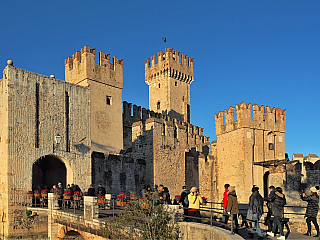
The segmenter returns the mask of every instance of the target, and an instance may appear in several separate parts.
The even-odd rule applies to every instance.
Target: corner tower
[[[149,86],[149,109],[156,112],[190,123],[190,85],[194,79],[194,59],[184,54],[180,54],[177,50],[173,51],[173,49],[168,47],[164,52],[162,51],[158,53],[158,56],[154,55],[149,59],[145,60],[145,81]]]
[[[268,189],[268,161],[285,159],[285,154],[286,110],[278,108],[248,103],[242,102],[234,107],[232,106],[225,110],[215,114],[215,121],[217,140],[217,160],[215,164],[216,170],[218,192],[217,196],[223,196],[224,186],[225,183],[236,186],[240,202],[246,202],[251,194],[251,189],[253,185],[257,185],[262,193]]]
[[[67,82],[84,86],[89,87],[90,91],[90,109],[91,141],[92,151],[106,152],[117,151],[123,148],[123,144],[122,111],[122,99],[123,77],[123,60],[119,60],[115,57],[113,57],[113,63],[110,63],[110,55],[99,51],[99,65],[95,64],[95,48],[91,49],[86,45],[80,52],[78,51],[71,57],[65,60],[65,78]]]

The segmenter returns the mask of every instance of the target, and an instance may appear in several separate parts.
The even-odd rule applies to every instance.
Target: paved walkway
[[[301,233],[293,233],[291,232],[288,237],[287,239],[304,239],[315,240],[320,239],[320,238],[316,238],[312,236],[306,236]],[[245,239],[248,240],[257,239],[258,235],[259,234],[255,233],[254,238],[250,238],[249,234],[247,233],[251,232],[247,229],[240,229],[239,231],[239,235]],[[265,236],[264,239],[276,240],[278,236],[275,237]],[[286,231],[283,232],[286,233]]]

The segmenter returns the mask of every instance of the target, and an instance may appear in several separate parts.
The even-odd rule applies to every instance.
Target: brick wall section
[[[90,111],[89,101],[90,91],[88,88],[74,85],[69,83],[19,69],[10,65],[5,68],[3,78],[1,81],[1,94],[4,104],[1,104],[1,115],[9,120],[1,127],[1,134],[0,151],[4,153],[2,166],[0,172],[3,179],[3,183],[1,188],[0,215],[4,217],[5,225],[3,229],[5,235],[11,235],[20,234],[20,230],[14,229],[13,227],[16,221],[13,213],[15,207],[27,202],[26,191],[32,189],[32,167],[36,160],[46,155],[51,155],[55,156],[65,164],[67,169],[67,179],[68,183],[75,182],[81,186],[88,185],[91,181],[91,164],[89,151],[91,142],[90,139],[89,119]],[[36,84],[39,84],[40,93],[39,98],[40,123],[39,148],[35,148],[36,108]],[[66,124],[65,94],[67,90],[70,98],[69,122],[70,126],[70,152],[66,152]],[[54,136],[59,133],[62,138],[59,148],[53,153]]]

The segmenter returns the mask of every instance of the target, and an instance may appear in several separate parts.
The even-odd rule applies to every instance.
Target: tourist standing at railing
[[[304,192],[303,192],[300,194],[301,198],[303,201],[307,201],[308,203],[305,215],[306,219],[307,227],[308,227],[308,231],[305,235],[311,236],[311,223],[312,221],[316,229],[317,233],[314,237],[320,237],[319,232],[319,227],[317,222],[317,218],[319,207],[319,196],[318,196],[316,187],[311,187],[310,190],[310,196],[306,196]]]
[[[192,187],[188,196],[188,203],[189,201],[188,210],[188,216],[192,217],[196,217],[199,219],[189,218],[190,220],[188,221],[194,221],[201,222],[200,216],[201,218],[200,211],[200,206],[203,202],[203,201],[197,188],[198,187]]]
[[[265,221],[265,225],[269,226],[267,232],[271,232],[272,230],[272,223],[270,217],[271,219],[272,213],[272,207],[274,199],[275,192],[275,188],[274,186],[270,186],[269,189],[269,196],[264,198],[264,200],[268,203],[266,203],[268,210],[268,212]]]
[[[238,218],[239,210],[237,197],[235,189],[235,186],[230,186],[228,189],[228,201],[227,212],[231,212],[230,213],[232,216],[232,220],[231,224],[233,224],[235,225],[235,229],[234,232],[237,233],[238,233]]]
[[[166,187],[164,187],[163,190],[163,202],[166,204],[172,204],[170,197],[169,189]]]
[[[272,209],[274,218],[273,222],[274,224],[273,225],[272,232],[267,232],[267,235],[274,237],[276,230],[277,226],[280,232],[280,237],[276,238],[280,240],[285,240],[285,235],[284,237],[283,229],[281,223],[281,218],[283,217],[284,211],[284,205],[286,204],[286,200],[285,196],[282,192],[282,188],[280,187],[276,187],[275,192],[273,204]]]
[[[50,193],[54,193],[55,190],[57,190],[56,184],[55,186],[54,184],[50,191]]]
[[[87,192],[87,196],[95,196],[95,190],[92,184],[90,184],[90,185]]]
[[[223,218],[225,218],[221,221],[224,222],[226,225],[228,221],[228,217],[229,218],[227,214],[228,198],[228,189],[230,186],[229,184],[225,184],[224,186],[225,190],[223,198]]]
[[[105,188],[101,185],[103,184],[99,184],[98,187],[97,194],[102,194],[100,195],[105,196],[106,192]]]
[[[252,219],[254,222],[254,226],[252,231],[248,233],[252,239],[256,230],[257,234],[258,232],[258,239],[263,239],[263,235],[259,224],[259,221],[263,213],[263,199],[259,192],[259,187],[255,186],[253,186],[252,191],[252,193],[249,199],[249,207],[252,212]]]
[[[185,187],[187,186],[184,186],[182,187],[183,191],[181,193],[179,201],[179,203],[181,203],[183,207],[184,211],[184,220],[185,222],[188,218],[187,219],[188,213],[188,207],[189,203],[188,200],[188,196],[190,193],[190,191]]]
[[[58,204],[61,209],[62,206],[62,200],[64,191],[62,187],[62,185],[59,181],[58,183],[58,185],[57,189],[59,192],[60,198],[58,200]]]

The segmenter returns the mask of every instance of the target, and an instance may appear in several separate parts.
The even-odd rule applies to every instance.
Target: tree
[[[113,239],[137,239],[135,238],[144,239],[178,239],[179,235],[179,229],[178,225],[174,222],[174,218],[172,214],[168,213],[164,208],[162,204],[160,204],[156,194],[154,194],[141,199],[128,202],[123,212],[122,212],[116,216],[110,221],[106,223],[105,232],[105,237]]]

